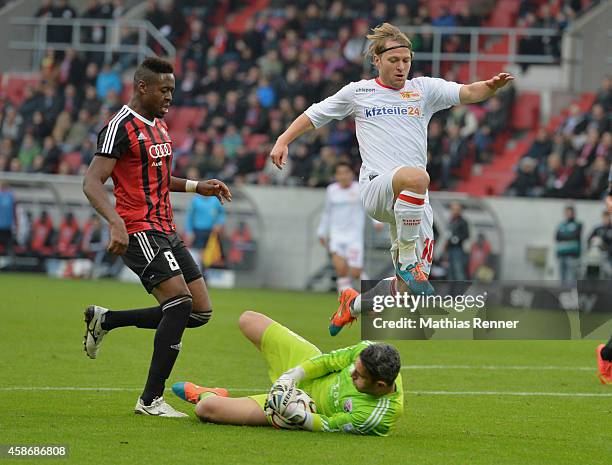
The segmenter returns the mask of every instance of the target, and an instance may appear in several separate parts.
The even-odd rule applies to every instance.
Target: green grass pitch
[[[612,387],[600,385],[595,375],[594,341],[398,341],[404,367],[405,414],[390,437],[382,438],[202,424],[194,418],[192,407],[167,392],[166,398],[176,407],[193,415],[188,419],[161,419],[133,415],[132,410],[145,378],[151,354],[153,331],[133,328],[118,329],[105,338],[98,360],[88,360],[82,349],[82,308],[93,302],[116,309],[146,307],[154,303],[139,286],[108,281],[95,282],[54,280],[41,276],[0,274],[0,444],[69,444],[69,459],[45,461],[81,464],[346,464],[359,465],[389,463],[447,465],[514,464],[610,464],[612,460]],[[248,309],[264,312],[326,350],[353,344],[360,338],[358,324],[331,339],[327,332],[327,319],[336,306],[333,294],[243,290],[211,290],[215,317],[207,327],[187,331],[183,339],[183,349],[169,383],[185,379],[208,385],[228,387],[236,395],[254,394],[268,387],[265,365],[255,349],[240,334],[235,323],[241,311]],[[0,460],[0,463],[38,463],[42,460]]]

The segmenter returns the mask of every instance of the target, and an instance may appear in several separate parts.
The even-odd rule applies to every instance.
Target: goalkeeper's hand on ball
[[[305,422],[307,417],[307,413],[303,406],[299,402],[293,401],[287,405],[282,415],[283,417],[288,423],[301,427],[303,426]]]
[[[296,384],[294,380],[288,379],[280,379],[274,383],[269,392],[266,402],[266,414],[269,415],[273,412],[284,417],[285,410],[290,403],[296,400]]]

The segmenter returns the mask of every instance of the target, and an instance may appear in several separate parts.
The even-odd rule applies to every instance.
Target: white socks
[[[351,277],[338,277],[336,281],[337,289],[339,294],[340,293],[344,291],[344,290],[352,287],[352,281]]]
[[[350,312],[353,317],[357,317],[360,315],[361,311],[361,300],[362,296],[360,293],[354,300],[351,306],[350,307]]]
[[[382,280],[372,289],[366,293],[366,298],[371,298],[375,295],[395,295],[397,291],[396,282],[396,277],[392,276]],[[361,312],[362,294],[359,294],[355,299],[350,307],[350,312],[353,317],[358,317]]]
[[[400,193],[395,204],[394,209],[399,247],[399,262],[403,268],[417,262],[416,251],[416,242],[418,238],[423,214],[426,194],[419,194],[405,190]]]

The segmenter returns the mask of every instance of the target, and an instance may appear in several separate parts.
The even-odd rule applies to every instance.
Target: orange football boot
[[[331,336],[336,336],[344,326],[351,323],[357,319],[357,318],[351,315],[350,310],[350,305],[359,294],[355,289],[348,288],[341,293],[338,299],[340,303],[339,307],[332,317],[330,319],[329,331]]]

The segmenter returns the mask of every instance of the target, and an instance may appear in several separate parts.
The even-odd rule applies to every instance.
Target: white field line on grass
[[[460,396],[476,396],[480,395],[501,396],[515,396],[560,397],[612,397],[612,392],[608,393],[540,392],[489,391],[437,391],[407,390],[403,393],[418,395]],[[142,388],[93,387],[57,386],[28,387],[21,386],[16,386],[12,387],[0,387],[0,392],[31,391],[35,391],[39,392],[44,391],[88,391],[117,392],[138,391]],[[227,388],[231,392],[266,392],[267,388]],[[171,390],[167,387],[166,391]]]
[[[596,371],[596,367],[578,367],[556,366],[522,366],[500,365],[419,365],[404,365],[400,368],[403,370],[440,370],[438,369],[447,370],[459,369],[474,370],[514,370],[537,371],[541,370],[564,371]]]

